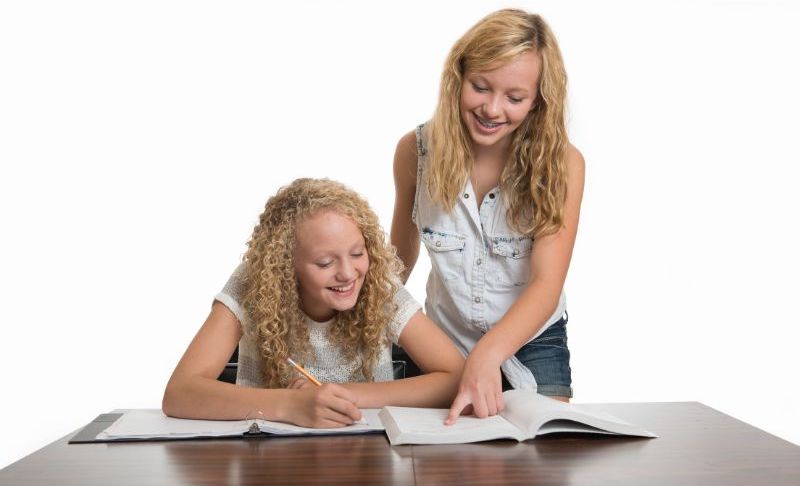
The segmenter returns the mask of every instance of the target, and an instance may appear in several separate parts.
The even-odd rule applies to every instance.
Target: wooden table
[[[390,446],[384,435],[334,436],[290,438],[202,440],[96,444],[66,444],[71,434],[0,470],[0,485],[123,485],[322,484],[422,484],[509,484],[554,485],[630,484],[637,485],[800,485],[800,447],[792,444],[696,402],[591,405],[659,434],[661,438],[649,439],[565,435],[540,438],[523,443],[496,441],[477,444],[430,446]]]

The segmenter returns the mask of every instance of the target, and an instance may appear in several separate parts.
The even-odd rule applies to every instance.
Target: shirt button
[[[519,251],[515,249],[514,251],[513,249],[512,256],[518,256],[519,252]]]
[[[489,196],[490,199],[494,199],[495,198],[495,194],[494,193],[490,193]]]
[[[482,261],[479,257],[476,261],[476,265],[480,266],[482,263]]]
[[[441,241],[436,241],[435,244],[436,247],[441,247],[441,243],[442,245]]]
[[[467,193],[466,193],[462,196],[466,199],[470,198],[469,197],[469,194]]]
[[[479,303],[481,302],[481,298],[479,297],[475,297],[474,300],[475,303]]]

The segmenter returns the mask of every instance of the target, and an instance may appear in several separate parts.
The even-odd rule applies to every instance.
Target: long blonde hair
[[[430,167],[427,190],[434,201],[451,211],[471,171],[474,163],[469,135],[460,115],[460,102],[463,77],[468,70],[489,70],[508,63],[526,52],[537,52],[542,62],[538,96],[531,111],[514,133],[508,158],[501,176],[500,187],[508,208],[508,224],[518,232],[532,237],[557,232],[563,224],[563,210],[567,191],[565,157],[568,141],[565,123],[567,77],[558,44],[550,28],[540,16],[515,9],[505,9],[493,13],[482,19],[456,42],[449,54],[441,80],[439,103],[430,124]]]
[[[250,321],[249,332],[254,332],[262,357],[262,373],[266,387],[285,387],[293,375],[286,361],[290,349],[294,359],[307,362],[312,359],[308,332],[301,309],[293,258],[297,224],[322,210],[334,211],[353,220],[363,234],[369,261],[369,267],[356,304],[352,309],[338,313],[331,328],[331,339],[347,359],[360,358],[361,366],[353,380],[373,381],[373,368],[386,341],[384,332],[396,309],[393,299],[398,287],[397,277],[402,267],[393,248],[387,242],[377,216],[359,195],[342,184],[326,179],[297,179],[269,199],[248,243],[248,249],[244,256],[243,287],[243,305]]]

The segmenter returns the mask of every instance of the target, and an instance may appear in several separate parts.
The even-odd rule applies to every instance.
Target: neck
[[[301,300],[300,307],[299,305],[301,311],[314,322],[323,323],[330,321],[338,312],[334,309],[327,308],[323,309],[309,309]]]
[[[472,150],[474,162],[485,161],[489,163],[496,162],[502,164],[504,164],[508,157],[511,147],[511,142],[509,137],[507,137],[490,146],[484,146],[472,143]]]

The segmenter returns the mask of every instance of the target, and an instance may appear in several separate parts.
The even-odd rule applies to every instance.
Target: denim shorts
[[[536,380],[538,393],[550,396],[572,397],[570,358],[570,354],[567,343],[566,325],[569,317],[565,311],[564,316],[545,330],[541,335],[518,350],[515,356],[526,366],[531,370]],[[400,346],[392,345],[392,357],[394,364],[394,379],[406,378],[420,375],[421,371]],[[503,391],[513,389],[501,371]]]
[[[543,333],[530,342],[526,344],[515,353],[515,357],[525,366],[531,370],[537,382],[537,393],[550,396],[573,397],[571,382],[570,353],[567,345],[567,337],[566,326],[568,319],[566,311],[564,316],[558,321],[549,326]],[[503,391],[513,388],[503,375]]]

